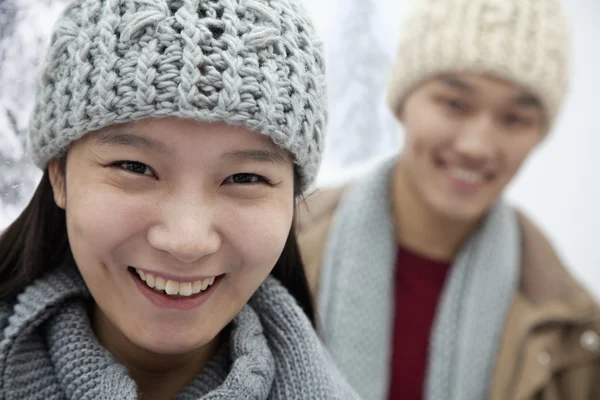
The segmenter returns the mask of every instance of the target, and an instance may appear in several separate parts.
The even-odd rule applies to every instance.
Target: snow
[[[18,214],[30,197],[41,175],[38,169],[32,165],[27,152],[26,132],[29,115],[33,106],[33,96],[36,74],[51,34],[52,27],[67,2],[60,0],[0,0],[0,154],[0,229],[10,223]]]

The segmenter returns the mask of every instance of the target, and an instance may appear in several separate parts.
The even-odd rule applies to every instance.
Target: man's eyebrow
[[[455,76],[451,75],[440,75],[439,78],[440,82],[447,86],[457,89],[462,91],[471,93],[476,91],[474,87],[468,83],[461,79]]]
[[[472,93],[476,92],[476,88],[475,88],[467,82],[455,76],[451,75],[441,75],[439,78],[440,82],[447,86],[460,90],[464,92]],[[532,94],[524,92],[514,97],[513,102],[515,105],[536,107],[541,109],[543,108],[541,102],[538,97]]]
[[[121,128],[117,128],[101,134],[95,141],[95,143],[101,146],[107,145],[135,147],[134,148],[150,150],[157,150],[165,152],[168,152],[164,144],[160,142],[137,135],[136,134]]]
[[[264,150],[242,150],[225,153],[222,157],[242,162],[246,161],[250,161],[267,162],[275,164],[288,164],[288,159],[283,151]]]
[[[538,97],[528,93],[523,93],[517,96],[516,96],[513,102],[513,103],[517,105],[524,106],[536,107],[540,109],[543,109],[541,102]]]

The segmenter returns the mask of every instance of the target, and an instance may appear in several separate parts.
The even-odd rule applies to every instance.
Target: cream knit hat
[[[418,4],[406,23],[399,45],[397,59],[392,69],[387,102],[395,112],[402,104],[409,92],[425,80],[441,73],[456,72],[473,72],[487,74],[514,82],[529,90],[541,100],[550,126],[558,113],[568,86],[568,62],[570,50],[570,36],[567,20],[560,0],[416,0]]]

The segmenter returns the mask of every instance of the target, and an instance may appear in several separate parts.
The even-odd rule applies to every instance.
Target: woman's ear
[[[59,208],[66,209],[66,170],[62,166],[60,160],[54,159],[50,161],[48,166],[49,176],[54,195],[55,202]]]

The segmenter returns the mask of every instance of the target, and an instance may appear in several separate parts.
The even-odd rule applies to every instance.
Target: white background
[[[600,298],[600,55],[600,0],[565,0],[566,11],[571,20],[573,37],[572,85],[569,95],[554,131],[532,156],[507,191],[507,197],[523,209],[544,229],[571,270],[596,296]],[[327,2],[320,0],[304,0],[328,48],[328,61],[332,66],[345,56],[334,51],[330,45],[345,41],[340,35],[340,26],[351,25],[366,18],[364,9],[357,13],[352,10],[369,3],[378,10],[369,24],[364,22],[365,30],[360,34],[370,36],[372,46],[379,46],[390,58],[394,56],[399,28],[415,0],[332,0]],[[336,161],[337,150],[328,152],[320,180],[322,185],[346,179],[362,168],[347,172],[346,163]],[[396,127],[392,134],[401,138],[396,144],[388,136],[380,149],[381,154],[388,154],[401,146],[402,127]],[[380,139],[377,132],[339,132],[332,125],[329,136],[369,135],[371,141]],[[339,101],[354,101],[350,98],[340,99],[330,99],[333,113],[332,120],[334,124],[344,112]],[[340,79],[339,68],[334,71],[330,69],[329,80],[330,86]],[[371,65],[373,75],[381,72],[377,65]],[[367,160],[372,160],[378,156],[369,156]]]

